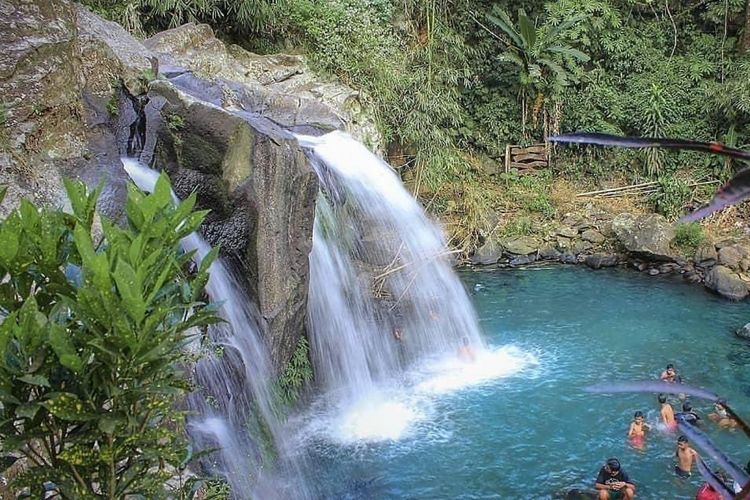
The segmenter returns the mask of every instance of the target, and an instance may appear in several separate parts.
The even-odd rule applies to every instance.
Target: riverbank
[[[549,184],[547,198],[550,208],[546,213],[535,213],[524,208],[524,197],[509,189],[505,196],[513,195],[517,204],[506,209],[500,216],[492,213],[493,226],[480,237],[478,246],[468,257],[466,263],[472,266],[493,266],[499,268],[513,268],[540,262],[554,262],[585,265],[594,269],[619,266],[631,268],[651,276],[676,275],[691,283],[699,284],[730,300],[744,300],[750,293],[750,239],[742,208],[732,207],[699,224],[677,224],[650,210],[648,200],[642,197],[618,198],[590,198],[576,197],[575,193],[584,191],[587,187],[559,180]],[[453,228],[450,213],[445,227]],[[707,199],[705,195],[694,203],[700,204]],[[534,185],[527,180],[526,185]]]

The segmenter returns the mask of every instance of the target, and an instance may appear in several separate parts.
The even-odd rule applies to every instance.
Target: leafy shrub
[[[129,185],[126,227],[121,227],[103,218],[101,236],[92,237],[98,191],[89,193],[81,183],[65,182],[73,213],[37,208],[25,199],[0,225],[0,275],[6,276],[0,285],[0,416],[3,464],[7,467],[20,456],[26,459],[28,467],[16,480],[16,485],[41,498],[46,482],[61,498],[84,498],[165,497],[165,483],[183,463],[186,449],[181,428],[184,413],[175,409],[175,400],[189,388],[181,367],[189,360],[184,348],[191,329],[216,321],[211,308],[200,301],[214,250],[191,277],[184,271],[192,255],[180,253],[180,239],[197,229],[206,212],[192,212],[195,195],[174,207],[168,180],[162,175],[152,195],[145,195]]]
[[[659,189],[649,197],[649,201],[652,205],[655,211],[663,215],[669,219],[675,219],[682,215],[685,205],[691,200],[692,194],[692,190],[685,181],[675,177],[662,177],[658,179]]]
[[[702,227],[699,223],[692,222],[685,224],[678,224],[675,229],[675,233],[674,244],[686,254],[694,254],[700,245],[705,241],[706,237]]]
[[[499,229],[499,236],[503,237],[518,236],[525,236],[533,234],[534,230],[534,225],[531,219],[527,216],[521,216],[512,219],[506,224]]]

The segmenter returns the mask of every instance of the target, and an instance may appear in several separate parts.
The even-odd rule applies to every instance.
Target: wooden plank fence
[[[541,168],[546,168],[549,164],[546,145],[542,143],[525,147],[518,145],[506,145],[505,158],[505,172],[508,173],[514,169],[521,175],[532,173]]]

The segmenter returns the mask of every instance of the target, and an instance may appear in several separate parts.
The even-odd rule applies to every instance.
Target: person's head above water
[[[643,419],[643,412],[641,411],[636,411],[634,414],[634,419],[638,419],[639,418]]]
[[[670,370],[674,371],[674,365],[670,363],[666,366],[666,370]]]
[[[685,401],[682,406],[682,408],[684,412],[688,412],[692,411],[692,406],[690,402],[689,401]]]
[[[620,469],[621,467],[620,463],[618,459],[613,457],[614,458],[611,458],[607,459],[606,464],[607,469],[612,473],[617,473]]]
[[[684,435],[680,435],[677,440],[678,445],[683,443],[686,444],[688,443],[688,438]]]
[[[667,396],[664,394],[659,394],[658,397],[658,401],[663,404],[667,402]]]

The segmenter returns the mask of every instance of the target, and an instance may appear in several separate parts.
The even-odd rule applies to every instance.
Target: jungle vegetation
[[[716,140],[738,148],[750,142],[750,8],[745,0],[524,0],[240,0],[84,0],[88,5],[142,35],[190,21],[210,23],[220,36],[256,52],[288,51],[306,54],[314,70],[334,75],[364,93],[369,100],[386,143],[387,157],[428,209],[445,217],[455,246],[469,250],[494,223],[488,213],[512,208],[537,221],[554,217],[553,183],[562,178],[581,186],[617,177],[621,182],[658,181],[664,192],[650,199],[651,208],[674,219],[698,193],[684,187],[688,180],[727,179],[735,167],[730,160],[686,152],[599,150],[589,148],[556,150],[553,174],[529,181],[498,172],[507,144],[534,144],[553,132],[590,131],[630,135],[683,137],[701,141]],[[716,186],[707,187],[705,198]]]

